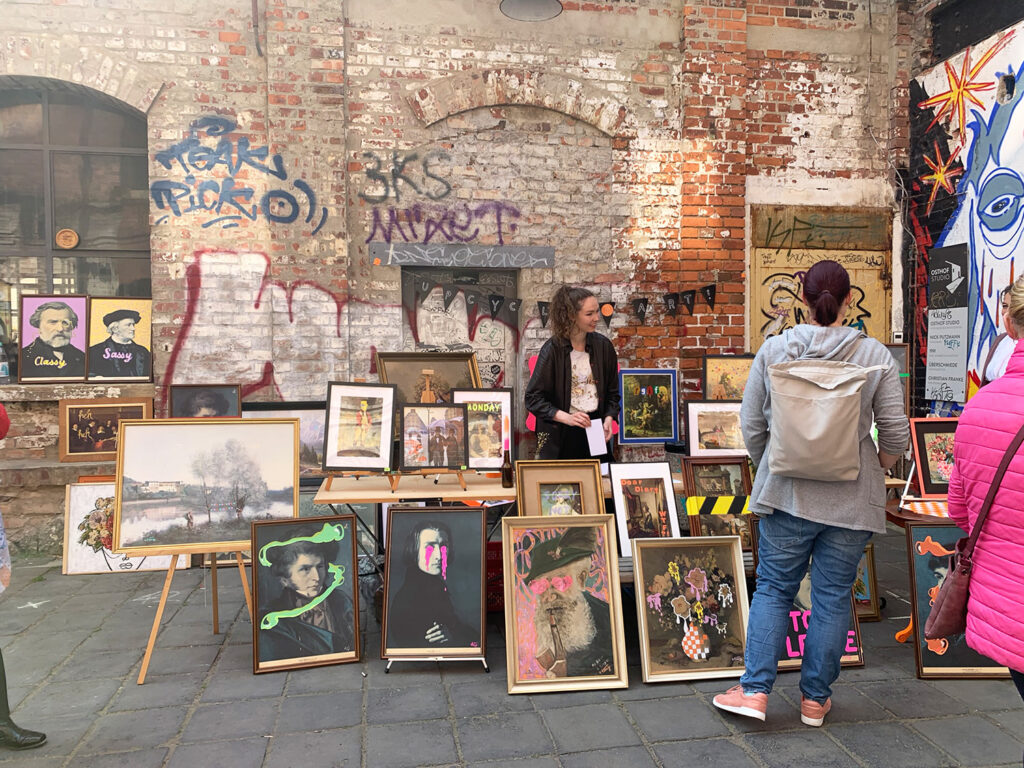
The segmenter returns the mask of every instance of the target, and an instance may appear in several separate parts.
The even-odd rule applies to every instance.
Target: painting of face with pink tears
[[[462,656],[483,653],[483,560],[485,551],[483,545],[484,511],[458,508],[392,507],[387,532],[386,585],[382,653],[383,658],[394,658],[448,654]]]

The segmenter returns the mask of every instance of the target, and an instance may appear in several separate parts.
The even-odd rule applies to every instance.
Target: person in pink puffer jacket
[[[1024,699],[1024,613],[1021,609],[1024,592],[1024,450],[1020,450],[1010,462],[978,539],[973,560],[966,633],[967,644],[980,653],[1008,667],[1020,694]],[[954,467],[949,486],[949,516],[958,526],[969,532],[974,525],[997,468],[1015,434],[1024,422],[1024,344],[1017,343],[1002,377],[986,385],[967,404],[959,421],[954,440]],[[1017,340],[1024,336],[1024,278],[1020,278],[1005,292],[1002,318],[1010,338]]]

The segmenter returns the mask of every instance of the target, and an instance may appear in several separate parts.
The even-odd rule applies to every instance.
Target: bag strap
[[[1010,462],[1024,440],[1024,424],[1017,432],[1003,456],[992,481],[982,506],[970,535],[969,540],[963,551],[963,557],[970,559],[973,550],[1001,482]]]

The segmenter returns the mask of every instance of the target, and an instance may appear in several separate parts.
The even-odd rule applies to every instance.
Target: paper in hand
[[[603,421],[598,419],[591,419],[591,425],[586,431],[588,440],[588,444],[591,456],[601,456],[607,453],[607,447],[604,436]]]

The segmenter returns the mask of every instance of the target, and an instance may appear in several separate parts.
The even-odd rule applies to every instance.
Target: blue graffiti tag
[[[291,182],[291,189],[279,187],[268,190],[256,202],[254,188],[234,178],[241,170],[249,170],[286,182],[289,178],[280,154],[271,154],[268,146],[253,147],[245,136],[233,140],[227,136],[237,128],[237,123],[231,118],[208,116],[197,119],[191,124],[187,138],[156,154],[154,159],[169,171],[177,166],[186,173],[184,181],[160,180],[151,183],[150,192],[156,208],[170,212],[156,221],[158,225],[172,216],[177,217],[196,211],[204,211],[217,215],[202,224],[203,229],[218,224],[223,228],[237,227],[242,220],[255,221],[260,214],[271,223],[291,224],[305,209],[304,223],[312,223],[315,214],[320,214],[311,234],[316,234],[326,221],[327,209],[323,205],[318,207],[316,194],[304,180],[296,179]],[[200,174],[215,173],[222,165],[227,176],[201,179]],[[201,140],[206,137],[219,138],[215,147],[204,145]]]

